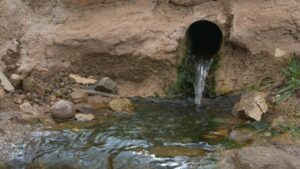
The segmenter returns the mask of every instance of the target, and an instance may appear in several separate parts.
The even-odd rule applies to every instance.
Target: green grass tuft
[[[286,83],[284,87],[278,92],[279,96],[277,100],[279,102],[285,101],[292,95],[296,92],[300,90],[300,59],[298,58],[296,58],[296,54],[294,53],[290,62],[289,62],[288,66],[284,71],[285,77],[287,82]]]

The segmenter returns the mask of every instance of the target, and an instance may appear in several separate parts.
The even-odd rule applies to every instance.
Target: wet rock
[[[10,76],[10,80],[14,87],[19,88],[23,79],[23,77],[18,74],[11,74]]]
[[[204,156],[202,155],[206,154],[206,151],[202,149],[198,149],[194,148],[193,149],[179,146],[156,146],[151,148],[150,151],[151,154],[154,154],[159,157],[167,157],[184,156],[195,157],[200,156]]]
[[[251,143],[253,140],[254,142],[255,136],[254,132],[248,129],[238,128],[240,129],[235,129],[231,131],[229,135],[229,139],[233,140],[239,143]]]
[[[111,100],[110,98],[101,96],[89,96],[87,100],[87,102],[90,106],[91,105],[92,108],[97,109],[107,109],[109,108],[109,104]]]
[[[57,102],[50,108],[50,111],[53,117],[57,119],[69,119],[74,117],[75,115],[75,107],[73,103],[69,101],[65,100],[61,100]]]
[[[8,79],[3,73],[4,72],[0,71],[0,81],[3,88],[5,90],[8,92],[12,92],[16,89],[14,87]]]
[[[33,76],[28,76],[30,77],[25,78],[22,83],[23,87],[23,89],[26,93],[27,92],[37,93],[41,95],[45,95],[45,89],[37,82]]]
[[[299,151],[300,153],[300,146],[293,145],[285,146],[284,145],[276,146],[267,145],[265,146],[249,147],[245,147],[240,150],[233,150],[227,151],[223,153],[223,158],[219,164],[219,167],[223,169],[296,169],[300,168],[300,162],[299,160],[300,156]]]
[[[98,91],[112,94],[116,94],[118,93],[118,89],[117,85],[113,80],[108,77],[106,77],[102,78],[100,81],[99,80],[96,84],[95,90]]]
[[[95,116],[92,114],[83,114],[79,113],[75,115],[75,119],[80,122],[87,122],[91,121],[95,119]]]
[[[68,76],[76,81],[76,83],[83,84],[94,84],[98,81],[94,79],[85,78],[75,74],[71,74]]]
[[[88,93],[87,93],[83,90],[78,89],[74,89],[74,90],[70,95],[74,103],[78,103],[87,101]]]
[[[267,112],[268,108],[268,106],[265,99],[266,95],[265,93],[259,92],[250,92],[252,93],[247,93],[242,95],[240,101],[234,105],[233,112],[236,115],[246,116],[257,121],[260,121],[262,117],[263,114]]]
[[[110,109],[111,109],[116,112],[124,112],[130,114],[134,113],[133,112],[133,106],[130,100],[126,99],[113,99],[109,104]]]

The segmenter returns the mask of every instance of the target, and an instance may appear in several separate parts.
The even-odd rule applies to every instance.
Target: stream
[[[215,132],[235,126],[237,122],[231,114],[231,110],[234,98],[220,98],[208,100],[204,99],[199,111],[197,111],[192,99],[190,101],[158,99],[149,99],[145,100],[135,99],[132,100],[135,107],[135,112],[133,116],[97,116],[97,119],[91,122],[80,123],[75,121],[63,122],[59,123],[54,126],[45,127],[33,132],[30,141],[25,147],[22,154],[14,164],[16,168],[79,169],[190,169],[196,168],[201,169],[211,169],[215,167],[218,160],[217,152],[223,149],[233,148],[237,145],[221,134]]]

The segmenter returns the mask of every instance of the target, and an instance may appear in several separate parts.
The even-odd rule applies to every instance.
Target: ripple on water
[[[220,142],[215,138],[211,139],[202,137],[205,133],[213,132],[227,125],[231,118],[231,107],[230,99],[221,100],[215,101],[204,101],[207,103],[203,107],[202,112],[196,112],[194,105],[186,102],[152,101],[135,101],[136,112],[131,118],[117,117],[107,119],[98,123],[93,122],[88,125],[75,124],[71,122],[72,125],[66,124],[66,129],[62,130],[63,126],[60,126],[60,130],[50,131],[38,131],[32,134],[32,144],[28,147],[25,155],[27,159],[31,159],[33,168],[51,168],[55,169],[64,168],[102,169],[109,168],[119,169],[160,168],[176,168],[180,169],[189,168],[213,168],[217,159],[214,152],[226,138],[221,137]],[[76,127],[76,130],[72,130],[70,126]],[[217,120],[212,120],[216,118],[220,118]]]

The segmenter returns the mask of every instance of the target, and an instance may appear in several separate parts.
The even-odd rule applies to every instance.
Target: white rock
[[[242,95],[240,101],[236,104],[235,105],[233,109],[233,113],[236,115],[240,115],[242,113],[247,116],[257,121],[260,121],[263,114],[267,112],[268,108],[268,106],[265,99],[265,93],[259,92],[250,92],[252,93],[247,93]]]
[[[70,74],[69,77],[75,80],[77,83],[82,84],[94,84],[98,81],[97,80],[88,78],[85,78],[75,74]]]

